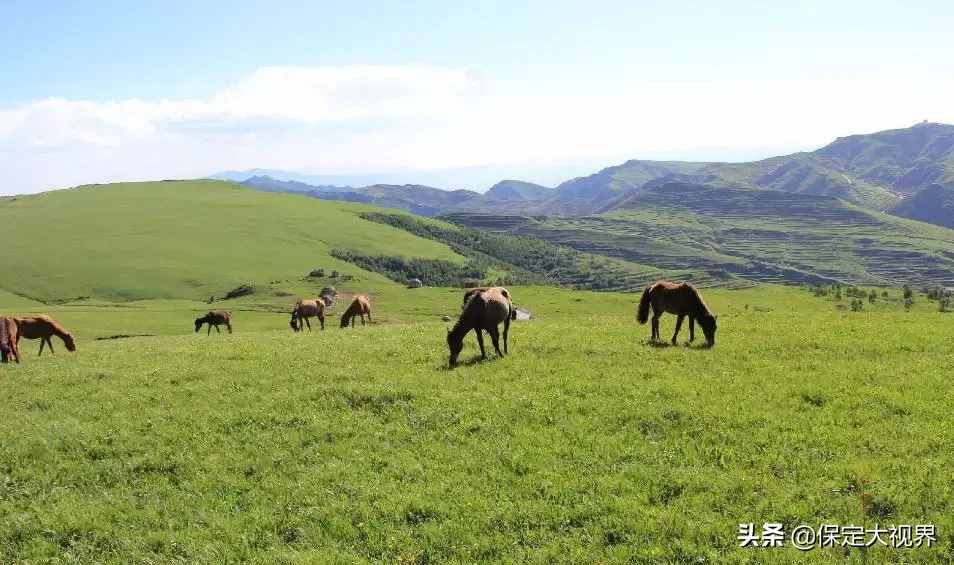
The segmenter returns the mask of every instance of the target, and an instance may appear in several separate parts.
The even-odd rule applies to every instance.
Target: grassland
[[[540,288],[510,289],[536,319],[514,325],[509,357],[447,370],[442,315],[457,312],[461,293],[448,289],[410,290],[384,285],[378,293],[378,323],[362,329],[292,334],[284,317],[253,296],[238,301],[235,335],[191,334],[191,314],[203,304],[184,301],[46,305],[78,335],[79,352],[38,358],[28,341],[22,366],[0,366],[0,562],[193,562],[197,563],[426,562],[516,561],[742,563],[769,562],[951,562],[954,495],[948,475],[954,451],[954,418],[951,414],[954,320],[922,297],[905,313],[895,292],[858,313],[837,309],[838,303],[801,290],[778,287],[706,291],[721,326],[715,349],[648,346],[648,327],[633,322],[634,295],[574,292]],[[799,524],[936,523],[941,543],[930,550],[738,549],[735,537],[739,522]],[[40,307],[14,295],[0,293],[0,312]],[[110,333],[148,333],[154,336],[113,340],[91,339]],[[471,360],[476,348],[470,337],[462,359]]]
[[[353,274],[373,286],[390,284],[385,278],[329,256],[329,250],[339,247],[361,249],[368,253],[465,261],[444,245],[359,218],[359,214],[377,209],[357,204],[320,201],[301,196],[260,193],[232,183],[216,181],[173,181],[92,186],[0,200],[0,241],[22,243],[0,248],[0,289],[47,302],[65,302],[82,298],[121,301],[163,298],[203,300],[212,295],[221,296],[237,286],[248,283],[269,285],[272,281],[297,280],[316,267]]]

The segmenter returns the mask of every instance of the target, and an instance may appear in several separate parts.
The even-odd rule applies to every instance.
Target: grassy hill
[[[493,216],[458,214],[448,218],[466,225],[531,236],[584,251],[666,269],[692,270],[689,280],[722,279],[736,277],[763,282],[810,282],[837,281],[855,284],[942,284],[954,287],[954,231],[852,206],[840,199],[761,190],[717,188],[687,184],[671,183],[631,194],[617,202],[612,212],[594,216],[564,217]]]
[[[340,247],[362,249],[369,253],[461,261],[465,260],[444,245],[387,226],[360,219],[359,214],[376,209],[361,205],[323,201],[300,196],[262,193],[232,183],[217,181],[173,181],[90,186],[35,195],[0,199],[0,241],[18,241],[22,245],[0,247],[0,289],[44,301],[66,301],[84,297],[108,300],[133,300],[151,298],[203,299],[222,294],[244,283],[267,285],[273,281],[299,280],[315,267],[352,274],[373,286],[394,284],[385,278],[329,256],[329,250]]]
[[[898,216],[930,223],[954,229],[954,183],[945,185],[936,184],[922,190],[906,198],[892,208],[891,213]]]

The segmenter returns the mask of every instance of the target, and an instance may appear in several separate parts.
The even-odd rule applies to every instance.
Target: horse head
[[[195,320],[195,331],[197,334],[200,330],[203,324],[205,323],[206,319],[205,317],[200,317]]]
[[[73,337],[71,333],[67,333],[62,336],[62,339],[68,351],[75,352],[76,350],[75,342]]]
[[[449,328],[447,331],[447,343],[450,351],[449,364],[450,368],[456,366],[460,354],[463,348],[463,339],[456,336],[454,334]]]
[[[717,316],[711,315],[707,315],[699,318],[698,320],[705,336],[707,342],[707,346],[711,347],[715,345],[715,335],[717,328]]]

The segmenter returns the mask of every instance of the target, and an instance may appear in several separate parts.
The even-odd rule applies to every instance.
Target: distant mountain
[[[464,190],[447,190],[421,185],[396,185],[378,184],[356,188],[348,186],[312,185],[295,181],[278,180],[268,176],[254,176],[240,183],[258,190],[273,192],[292,192],[326,200],[344,201],[364,203],[383,207],[399,209],[423,216],[435,216],[448,210],[455,209],[467,202],[481,197],[480,193]]]
[[[499,182],[490,188],[485,194],[485,196],[494,200],[507,202],[512,201],[518,201],[523,202],[544,200],[550,197],[555,193],[554,189],[537,184],[516,180],[505,180]]]
[[[954,185],[949,184],[945,185],[934,184],[908,197],[892,208],[891,213],[898,216],[944,226],[950,228],[954,228]]]
[[[954,181],[954,125],[922,123],[909,128],[841,138],[827,146],[810,153],[799,153],[746,163],[669,162],[632,160],[588,176],[567,181],[556,188],[557,195],[545,207],[560,213],[590,213],[605,209],[623,193],[647,189],[668,182],[688,182],[709,186],[772,189],[795,193],[838,197],[846,201],[876,210],[891,209],[905,194],[912,194],[934,182]]]
[[[641,193],[673,182],[717,188],[764,189],[805,195],[834,197],[871,210],[884,211],[948,226],[950,222],[937,210],[916,210],[930,202],[933,192],[919,199],[911,199],[919,191],[935,184],[954,186],[954,126],[924,122],[908,128],[840,138],[821,149],[744,163],[694,162],[633,160],[564,182],[553,188],[517,180],[500,181],[483,194],[464,190],[450,192],[420,184],[370,183],[366,185],[309,182],[290,178],[281,179],[261,174],[244,179],[244,184],[261,189],[306,193],[319,198],[362,202],[401,209],[428,216],[463,212],[571,216],[609,212]],[[217,175],[224,178],[238,173],[231,172]]]

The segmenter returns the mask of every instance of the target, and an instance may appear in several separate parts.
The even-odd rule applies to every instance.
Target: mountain
[[[517,201],[521,202],[545,200],[553,195],[554,189],[547,187],[538,184],[516,180],[503,180],[492,186],[485,194],[486,197],[497,201],[506,202]]]
[[[718,187],[678,182],[658,184],[618,199],[612,210],[599,215],[534,217],[503,213],[496,215],[464,213],[449,214],[446,219],[469,227],[535,237],[585,252],[664,269],[693,271],[697,279],[729,280],[736,277],[758,282],[871,284],[875,285],[932,284],[954,285],[954,231],[860,207],[831,196],[788,193],[776,190]]]
[[[585,214],[607,209],[620,194],[642,190],[661,183],[684,182],[709,186],[771,189],[794,193],[837,197],[854,204],[877,210],[891,209],[905,195],[912,194],[935,182],[954,180],[954,126],[934,123],[921,123],[909,128],[845,137],[813,152],[795,154],[746,163],[674,162],[632,160],[588,176],[567,181],[556,188],[556,196],[541,208],[557,213]]]
[[[950,184],[943,185],[934,184],[906,198],[892,208],[891,213],[895,215],[947,227],[954,228],[954,185]]]
[[[403,210],[423,216],[435,216],[448,210],[455,209],[467,202],[481,197],[478,193],[465,190],[447,190],[421,185],[398,185],[378,184],[357,188],[346,186],[320,185],[311,185],[295,181],[278,180],[268,176],[254,176],[240,183],[246,186],[259,190],[271,192],[291,192],[310,196],[318,199],[355,202]]]

